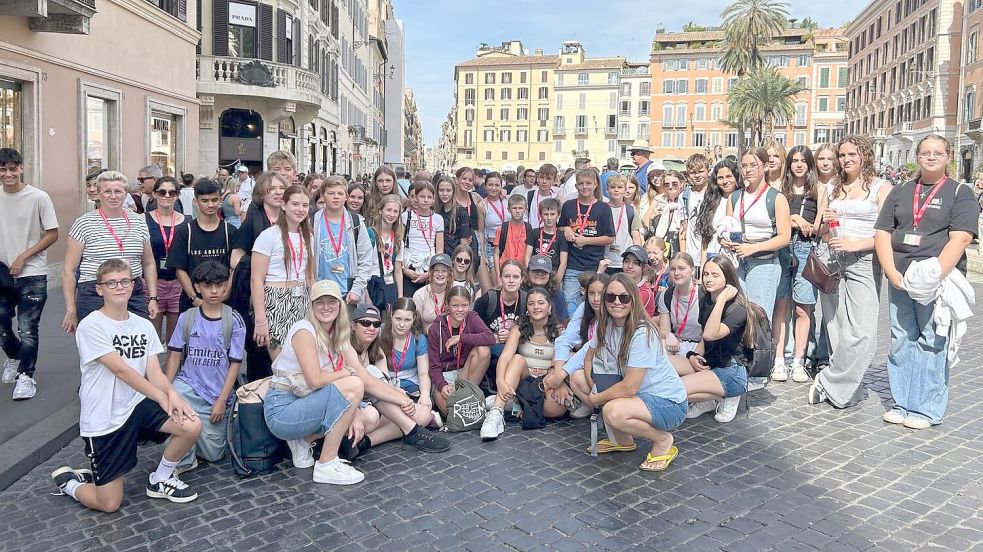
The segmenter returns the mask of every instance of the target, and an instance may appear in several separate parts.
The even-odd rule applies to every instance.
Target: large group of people
[[[294,467],[313,468],[314,482],[346,485],[366,477],[350,463],[375,445],[399,439],[406,448],[440,454],[452,444],[438,429],[455,417],[454,393],[476,388],[488,396],[479,438],[494,441],[517,419],[526,427],[541,427],[550,419],[599,413],[607,435],[596,443],[599,454],[634,451],[637,437],[649,442],[641,470],[665,471],[679,453],[671,431],[709,411],[720,424],[734,420],[742,397],[763,383],[749,374],[763,338],[775,340],[775,356],[766,358],[772,381],[802,383],[803,401],[847,408],[864,400],[863,378],[874,357],[882,276],[887,276],[891,339],[888,370],[894,405],[883,420],[917,430],[943,422],[950,369],[955,362],[973,289],[965,282],[965,250],[976,235],[980,207],[971,189],[948,178],[951,144],[933,134],[916,144],[917,173],[898,186],[876,175],[870,141],[854,135],[816,150],[773,142],[714,163],[698,153],[687,160],[685,171],[653,171],[641,144],[634,174],[581,166],[566,176],[549,163],[509,175],[463,167],[451,174],[399,173],[383,165],[363,183],[319,174],[301,176],[289,151],[270,154],[265,172],[191,181],[191,197],[182,197],[183,182],[142,169],[139,194],[130,195],[127,176],[110,170],[95,175],[88,195],[95,208],[71,224],[62,283],[67,309],[62,326],[76,335],[82,370],[80,430],[91,466],[84,469],[62,468],[51,474],[60,490],[90,508],[113,512],[123,499],[123,476],[136,466],[138,441],[167,442],[162,458],[147,482],[147,495],[182,503],[198,496],[178,475],[224,455],[224,424],[240,372],[250,381],[268,379],[263,408],[268,430],[288,444]],[[0,339],[7,357],[2,380],[34,388],[39,286],[46,269],[43,251],[59,237],[48,197],[20,180],[23,162],[15,150],[0,150],[1,204],[16,217],[0,218],[0,256],[13,287],[0,278]],[[20,332],[11,331],[15,309]]]

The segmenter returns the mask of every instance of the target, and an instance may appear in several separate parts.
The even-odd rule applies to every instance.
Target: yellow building
[[[482,45],[478,50],[475,58],[455,66],[456,137],[456,165],[498,170],[505,166],[527,165],[534,166],[551,160],[553,151],[548,124],[551,119],[554,73],[558,60],[557,55],[543,55],[542,49],[529,56],[519,41],[508,41],[499,46]]]

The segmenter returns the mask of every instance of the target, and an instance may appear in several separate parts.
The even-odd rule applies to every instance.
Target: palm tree
[[[721,68],[726,72],[742,75],[763,64],[764,59],[760,49],[784,31],[788,25],[789,5],[781,0],[736,0],[721,12],[723,22],[724,38],[721,43],[723,54],[721,60]]]
[[[759,66],[738,80],[728,93],[729,117],[731,121],[753,122],[758,131],[757,141],[752,130],[752,143],[761,143],[764,136],[772,137],[775,119],[790,120],[795,114],[794,98],[806,90],[805,86],[781,74],[776,68],[768,66]]]

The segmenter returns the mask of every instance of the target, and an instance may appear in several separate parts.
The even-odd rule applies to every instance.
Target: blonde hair
[[[105,171],[98,175],[96,179],[96,186],[100,191],[102,182],[121,182],[125,187],[128,186],[128,179],[123,173],[115,171]]]
[[[296,158],[291,152],[282,150],[272,152],[267,158],[266,163],[268,171],[275,164],[286,162],[296,171],[297,165]]]
[[[316,319],[314,307],[309,308],[306,318],[313,326],[316,346],[318,352],[331,353],[342,353],[351,346],[350,341],[350,323],[348,309],[344,303],[339,300],[338,314],[333,323],[330,331],[325,330],[321,322]]]

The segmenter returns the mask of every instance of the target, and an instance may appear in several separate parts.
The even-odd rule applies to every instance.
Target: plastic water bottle
[[[837,217],[827,222],[827,227],[829,232],[829,236],[832,238],[840,237],[840,222]],[[839,252],[834,250],[830,247],[829,249],[830,261],[835,263],[839,261]]]

